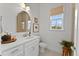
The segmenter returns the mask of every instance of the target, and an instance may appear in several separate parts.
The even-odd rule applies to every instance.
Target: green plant
[[[59,43],[64,47],[70,48],[73,47],[74,49],[74,43],[72,42],[67,41],[63,40],[63,41]]]
[[[70,41],[65,41],[64,39],[62,42],[59,43],[62,45],[63,48],[63,55],[69,55],[69,56],[72,56],[73,55],[73,49],[75,49],[74,44],[73,42],[70,42]],[[74,48],[72,49],[72,48]]]

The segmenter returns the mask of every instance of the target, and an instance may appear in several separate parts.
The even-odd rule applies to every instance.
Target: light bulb
[[[25,8],[25,4],[23,3],[22,3],[19,5],[23,8]]]

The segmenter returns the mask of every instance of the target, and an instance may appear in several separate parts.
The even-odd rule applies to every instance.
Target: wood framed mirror
[[[22,12],[18,13],[16,21],[16,32],[24,32],[28,31],[28,22],[30,19],[30,18],[29,14],[25,11],[20,11]]]

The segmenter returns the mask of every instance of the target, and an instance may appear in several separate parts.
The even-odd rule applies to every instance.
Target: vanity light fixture
[[[21,3],[20,5],[23,10],[27,12],[30,16],[31,18],[31,14],[30,5],[27,3]]]
[[[31,17],[31,13],[30,6],[28,3],[24,3],[25,5],[25,10]]]
[[[22,3],[20,4],[21,8],[25,9],[25,5],[26,4]]]
[[[27,11],[31,10],[30,9],[30,7],[28,3],[22,3],[20,4],[23,9]]]

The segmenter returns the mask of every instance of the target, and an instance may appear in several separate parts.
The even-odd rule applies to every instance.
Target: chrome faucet
[[[28,35],[31,36],[31,32],[29,32]]]

